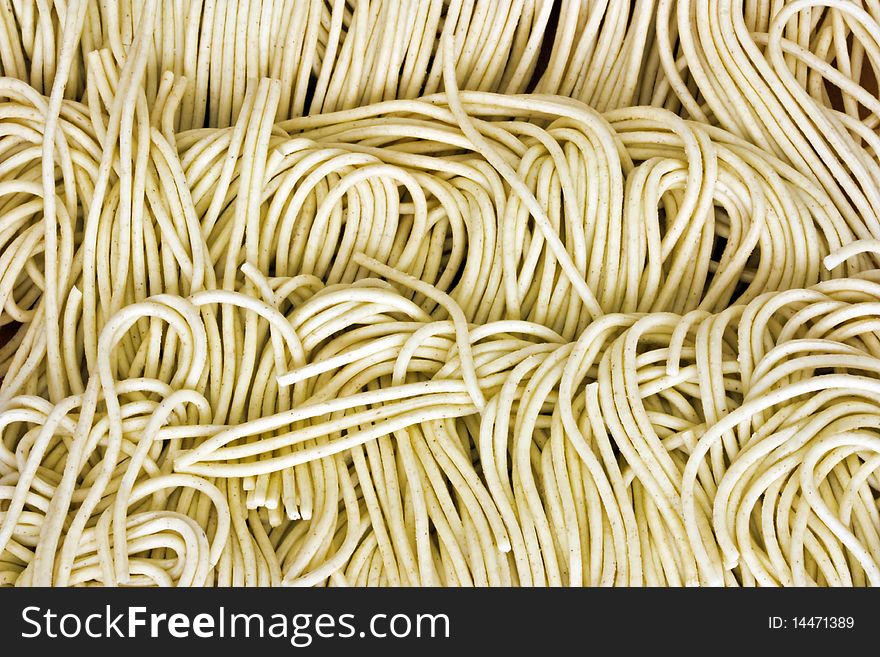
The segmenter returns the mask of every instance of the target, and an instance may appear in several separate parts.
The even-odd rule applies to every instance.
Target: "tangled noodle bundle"
[[[641,586],[876,586],[880,584],[880,111],[874,80],[880,67],[880,4],[872,1],[505,0],[392,2],[376,0],[107,2],[10,0],[0,10],[0,585]]]

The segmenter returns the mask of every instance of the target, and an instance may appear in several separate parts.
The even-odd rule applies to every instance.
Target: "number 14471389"
[[[790,629],[825,629],[829,630],[842,629],[852,629],[855,623],[853,616],[798,616],[790,617],[770,616],[768,619],[768,627],[771,629],[781,630]]]

